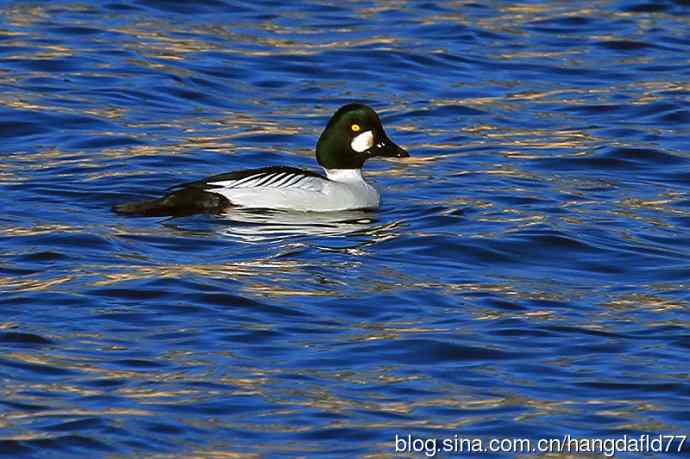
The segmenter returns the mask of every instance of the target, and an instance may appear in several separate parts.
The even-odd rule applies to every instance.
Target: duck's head
[[[368,106],[361,104],[349,104],[339,108],[329,121],[318,141],[316,149],[317,159],[320,165],[326,169],[360,169],[366,160],[373,157],[409,157],[408,153],[389,139],[385,132],[376,112]]]

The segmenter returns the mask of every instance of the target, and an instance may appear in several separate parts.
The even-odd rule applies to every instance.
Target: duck
[[[199,213],[225,213],[233,208],[264,209],[309,212],[327,212],[378,209],[381,200],[379,191],[363,177],[362,168],[367,160],[375,157],[394,158],[408,158],[410,153],[389,139],[375,110],[364,104],[352,103],[340,107],[332,116],[318,139],[315,156],[324,173],[288,166],[275,166],[235,171],[207,177],[201,180],[180,184],[167,189],[165,195],[159,198],[116,205],[112,208],[116,213],[131,216],[183,216]]]

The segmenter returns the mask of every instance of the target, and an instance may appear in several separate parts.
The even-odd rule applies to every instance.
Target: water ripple
[[[427,438],[610,437],[687,433],[690,389],[685,363],[690,345],[688,140],[690,135],[687,2],[622,0],[595,3],[389,2],[257,2],[140,0],[29,2],[11,1],[0,13],[0,138],[3,142],[0,182],[3,198],[0,219],[0,317],[0,455],[15,457],[394,457],[396,434]],[[236,212],[171,219],[122,219],[108,211],[113,204],[161,193],[169,186],[228,170],[279,164],[314,168],[313,145],[334,108],[356,100],[378,109],[390,135],[413,154],[409,161],[369,161],[365,172],[384,190],[381,210],[317,215],[282,212]]]

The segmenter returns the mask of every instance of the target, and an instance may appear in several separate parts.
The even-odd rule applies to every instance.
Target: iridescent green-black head
[[[360,169],[366,160],[372,157],[409,157],[408,153],[389,139],[385,132],[376,112],[368,106],[361,104],[349,104],[339,108],[329,121],[318,141],[316,151],[317,159],[320,165],[327,169]]]

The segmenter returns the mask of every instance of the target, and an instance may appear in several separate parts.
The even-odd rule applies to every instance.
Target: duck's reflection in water
[[[299,236],[315,236],[328,237],[343,236],[355,234],[368,234],[377,229],[380,225],[374,212],[364,210],[333,212],[302,212],[256,209],[258,210],[233,209],[219,216],[219,220],[223,223],[220,233],[225,236],[247,242],[265,242]]]

